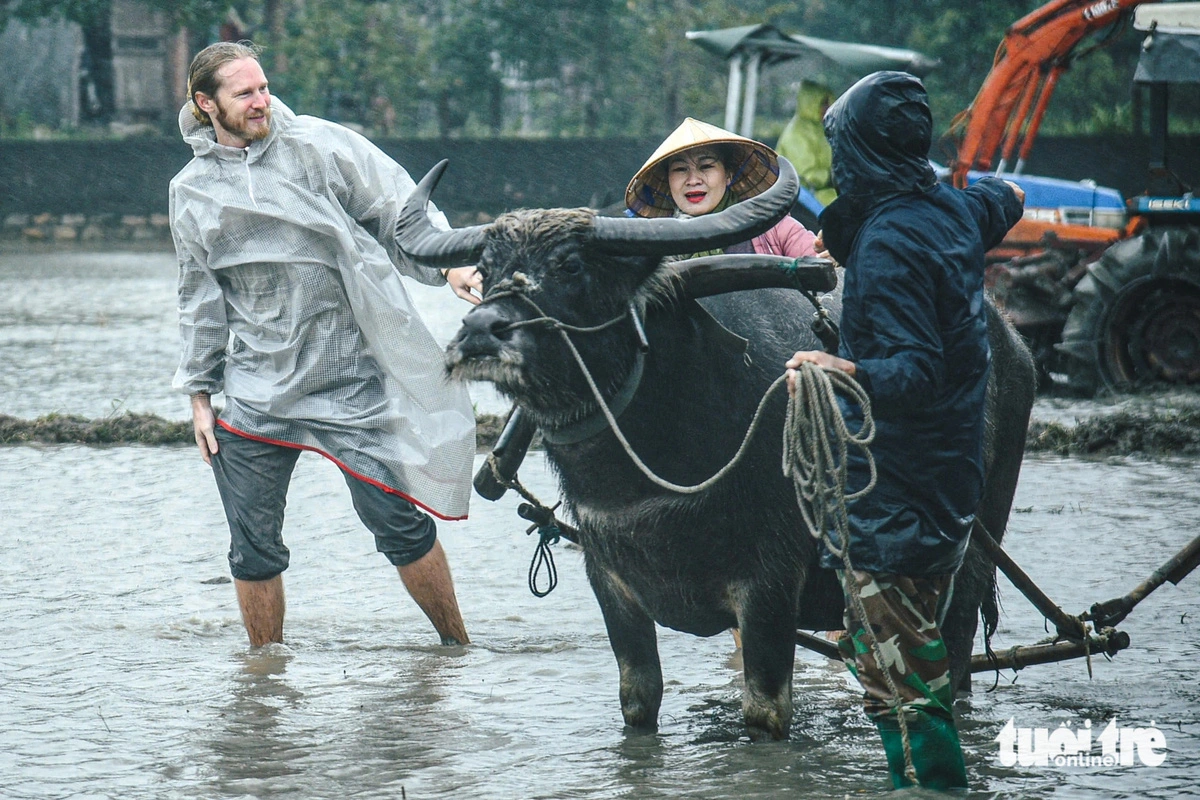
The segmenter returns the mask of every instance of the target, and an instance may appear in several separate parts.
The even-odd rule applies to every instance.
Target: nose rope
[[[547,596],[556,588],[558,581],[557,570],[551,548],[564,535],[572,541],[579,542],[579,531],[556,517],[555,512],[561,502],[552,507],[546,506],[523,486],[516,477],[507,480],[501,475],[494,452],[488,456],[488,464],[496,480],[508,488],[516,489],[527,502],[520,504],[518,515],[533,523],[526,531],[527,535],[537,531],[539,538],[527,575],[528,586],[532,594],[540,598]],[[519,299],[528,305],[538,314],[536,318],[514,322],[494,329],[496,333],[540,325],[558,331],[574,354],[606,413],[610,414],[570,338],[569,333],[594,333],[610,328],[629,317],[633,317],[640,344],[645,345],[644,333],[632,306],[620,315],[596,326],[574,326],[549,316],[523,291],[531,284],[522,273],[515,273],[513,278],[501,282],[485,295],[480,304],[509,297]],[[544,569],[547,575],[546,582],[543,589],[539,576]]]
[[[541,326],[567,333],[576,333],[583,334],[600,332],[616,325],[631,315],[628,310],[603,323],[593,326],[577,326],[566,323],[545,313],[534,301],[521,291],[516,289],[507,289],[501,291],[489,293],[480,303],[485,303],[493,300],[511,297],[521,300],[531,307],[539,316],[531,319],[512,322],[494,329],[497,334],[526,327]]]

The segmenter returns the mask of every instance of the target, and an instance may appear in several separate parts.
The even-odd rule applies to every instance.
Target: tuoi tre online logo
[[[1082,726],[1077,728],[1064,723],[1055,729],[1017,727],[1011,717],[994,740],[999,744],[998,760],[1002,766],[1110,767],[1142,765],[1152,767],[1160,766],[1165,760],[1166,737],[1152,720],[1149,727],[1120,727],[1116,718],[1111,719],[1101,733],[1093,738],[1092,720],[1085,720]]]

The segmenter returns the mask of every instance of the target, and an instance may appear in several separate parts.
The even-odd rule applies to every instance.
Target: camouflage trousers
[[[939,629],[940,602],[951,586],[951,576],[912,578],[897,575],[838,570],[846,597],[843,632],[838,641],[839,654],[864,689],[864,709],[871,719],[896,714],[892,704],[892,692],[882,672],[886,669],[899,693],[901,708],[906,711],[919,709],[933,716],[952,720],[953,693],[950,684],[948,655]],[[851,586],[856,588],[881,651],[883,664],[877,663],[871,642],[849,593]]]

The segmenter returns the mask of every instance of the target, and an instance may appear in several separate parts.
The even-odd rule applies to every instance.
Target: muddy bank
[[[1048,394],[1039,396],[1035,401],[1027,438],[1027,450],[1031,452],[1053,452],[1063,455],[1200,455],[1200,393],[1194,389],[1164,388],[1124,394],[1111,394],[1084,399]]]
[[[1128,398],[1101,409],[1091,406],[1092,415],[1080,418],[1078,409],[1048,406],[1036,408],[1029,429],[1026,448],[1030,452],[1053,452],[1063,455],[1177,455],[1200,456],[1200,400],[1182,403],[1177,400],[1166,406]],[[74,415],[51,414],[30,421],[0,414],[0,445],[72,443],[94,445],[116,444],[193,445],[193,433],[190,421],[171,421],[152,414],[126,413],[94,420]],[[477,418],[477,442],[479,452],[488,452],[494,444],[503,426],[504,418],[493,414],[480,414]]]
[[[104,444],[128,444],[133,443],[157,445],[190,444],[194,443],[191,421],[178,422],[165,420],[155,414],[128,413],[93,420],[77,415],[50,414],[33,420],[25,420],[6,415],[0,415],[0,444],[16,444],[43,443],[47,444],[70,443],[99,445]]]
[[[7,415],[0,414],[0,445],[41,444],[65,444],[69,443],[95,445],[119,444],[176,445],[194,445],[193,427],[191,421],[170,421],[155,415],[128,412],[124,414],[90,420],[78,415],[51,414],[32,420],[26,420]],[[502,429],[504,420],[496,415],[480,414],[477,418],[477,436],[480,452],[490,450]]]
[[[1027,437],[1026,452],[1053,452],[1063,455],[1200,455],[1200,412],[1195,409],[1148,412],[1121,411],[1080,421],[1073,425],[1036,420],[1031,421]]]

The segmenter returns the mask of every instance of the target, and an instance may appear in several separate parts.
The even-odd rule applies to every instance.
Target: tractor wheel
[[[1097,390],[1126,391],[1154,383],[1194,383],[1200,381],[1200,227],[1159,228],[1113,245],[1093,264],[1075,289],[1075,301],[1065,324],[1058,350],[1065,356],[1069,386],[1080,394],[1093,395]]]

